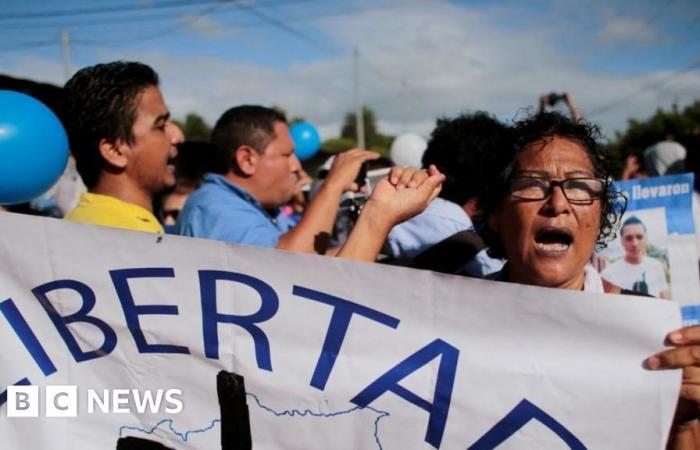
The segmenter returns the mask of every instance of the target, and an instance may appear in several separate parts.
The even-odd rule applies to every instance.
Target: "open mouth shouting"
[[[544,227],[536,232],[535,237],[535,249],[537,254],[543,256],[554,257],[563,256],[571,246],[574,240],[572,232],[566,228],[552,227]]]
[[[175,171],[176,163],[176,156],[171,156],[167,159],[166,164],[166,166],[169,171]]]

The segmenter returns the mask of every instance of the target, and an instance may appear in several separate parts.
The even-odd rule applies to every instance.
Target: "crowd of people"
[[[286,118],[274,109],[253,105],[234,106],[223,113],[213,128],[210,147],[200,148],[199,169],[183,176],[177,150],[187,148],[182,131],[172,122],[155,73],[149,66],[133,62],[116,62],[83,68],[65,86],[66,125],[75,167],[87,190],[64,218],[70,221],[156,233],[173,232],[181,235],[240,244],[392,264],[515,283],[599,293],[665,296],[668,289],[661,267],[644,255],[646,227],[638,217],[628,217],[618,231],[625,204],[612,184],[615,161],[601,144],[599,129],[582,118],[569,94],[542,95],[538,112],[509,126],[482,112],[438,119],[424,154],[422,168],[395,167],[362,198],[346,238],[335,239],[341,201],[347,193],[360,191],[362,168],[381,157],[377,153],[357,148],[337,155],[309,199],[302,195],[309,180],[295,154]],[[688,327],[668,333],[670,347],[645,361],[648,370],[680,368],[685,374],[668,449],[700,449],[700,327]],[[628,158],[622,175],[627,178],[681,173],[685,151],[669,141],[650,148],[642,158]],[[590,264],[595,250],[604,247],[619,231],[626,256],[600,273]],[[644,284],[626,281],[622,264],[644,271]],[[570,116],[547,111],[547,107],[561,100],[569,107]]]

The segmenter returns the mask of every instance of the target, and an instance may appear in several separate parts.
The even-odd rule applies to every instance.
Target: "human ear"
[[[245,145],[240,145],[235,151],[235,160],[238,168],[245,176],[252,176],[256,172],[260,155],[256,150],[249,146]]]
[[[102,157],[108,164],[114,167],[122,169],[125,168],[128,162],[128,151],[130,148],[122,139],[118,138],[113,140],[105,139],[101,139],[99,145],[99,150]]]

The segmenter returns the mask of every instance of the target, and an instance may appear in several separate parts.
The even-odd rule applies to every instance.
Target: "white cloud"
[[[611,17],[606,20],[601,29],[596,32],[595,37],[599,42],[607,44],[649,44],[657,41],[659,37],[651,25],[644,19],[632,17]]]
[[[234,34],[234,30],[207,16],[203,15],[198,15],[191,14],[181,16],[177,19],[185,28],[189,32],[201,37],[213,39],[228,36]]]

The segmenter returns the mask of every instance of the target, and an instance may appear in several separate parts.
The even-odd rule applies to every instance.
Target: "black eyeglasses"
[[[517,176],[509,179],[509,191],[512,196],[520,199],[531,200],[542,200],[548,198],[552,193],[554,188],[558,186],[563,190],[564,195],[571,204],[590,204],[595,200],[600,198],[605,194],[608,184],[605,180],[594,178],[572,178],[561,180],[553,180],[541,177]]]

